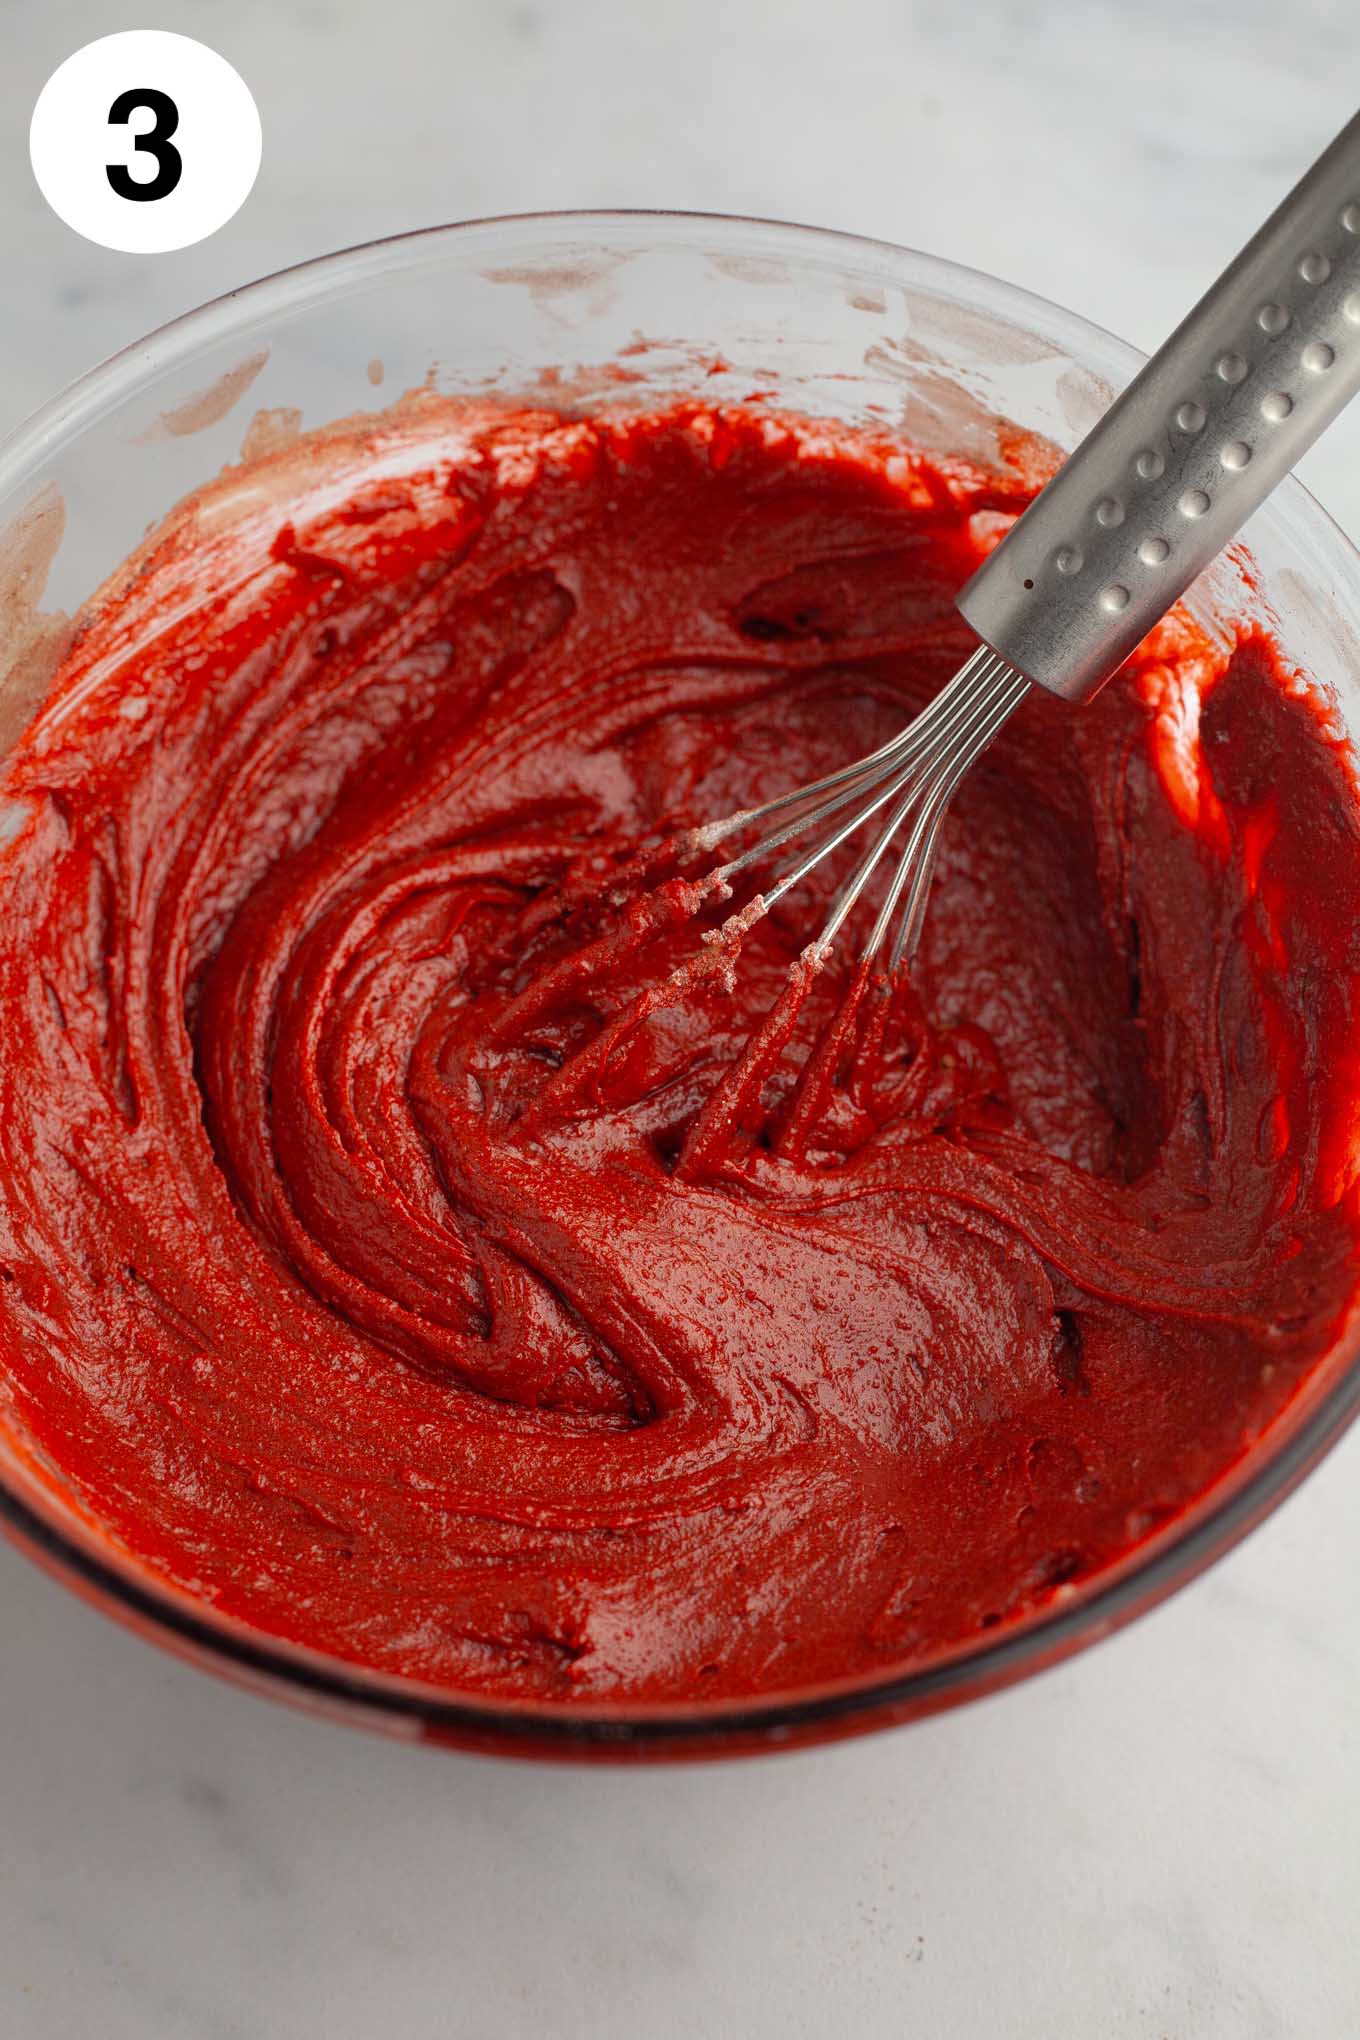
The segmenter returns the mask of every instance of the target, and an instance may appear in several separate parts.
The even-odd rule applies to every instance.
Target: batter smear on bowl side
[[[693,404],[583,419],[425,398],[234,471],[173,516],[96,600],[0,789],[23,823],[0,851],[0,1423],[140,1565],[268,1634],[476,1695],[598,1703],[769,1694],[916,1662],[1025,1615],[1121,1556],[1234,1465],[1333,1344],[1355,1288],[1354,1109],[1360,818],[1350,763],[1315,700],[1261,635],[1224,654],[1178,612],[1081,715],[1035,691],[968,779],[948,818],[922,950],[853,1059],[798,1080],[855,967],[851,945],[800,986],[786,1039],[726,1114],[712,1110],[823,915],[837,872],[822,872],[752,929],[731,969],[686,970],[723,912],[647,862],[668,835],[832,771],[887,739],[972,648],[951,599],[1041,478],[930,459],[840,425]]]

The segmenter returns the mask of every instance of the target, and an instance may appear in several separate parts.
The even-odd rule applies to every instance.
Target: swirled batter
[[[854,944],[783,993],[836,874],[793,893],[735,949],[702,941],[724,912],[659,845],[678,831],[832,769],[884,740],[971,649],[951,595],[1034,487],[1020,465],[992,475],[835,427],[692,404],[646,416],[476,410],[428,398],[231,473],[171,521],[102,595],[4,777],[13,834],[0,855],[0,1351],[6,1424],[137,1561],[266,1632],[482,1695],[630,1701],[763,1693],[919,1659],[1024,1613],[1122,1554],[1235,1462],[1331,1344],[1355,1286],[1353,1049],[1360,892],[1358,806],[1341,744],[1262,638],[1222,656],[1185,621],[1169,623],[1090,709],[1029,701],[957,800],[912,984],[847,1007]]]

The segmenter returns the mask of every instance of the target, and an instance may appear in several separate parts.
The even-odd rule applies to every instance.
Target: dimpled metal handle
[[[1030,679],[1075,702],[1087,699],[1105,682],[1360,387],[1360,121],[1356,116],[1064,464],[963,589],[957,607],[983,641]]]

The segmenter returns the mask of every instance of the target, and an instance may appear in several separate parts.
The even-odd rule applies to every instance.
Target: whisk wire
[[[726,889],[737,874],[774,857],[791,842],[811,836],[811,843],[760,894],[761,911],[767,911],[886,807],[887,817],[837,893],[810,953],[817,959],[828,951],[903,828],[910,824],[894,873],[860,956],[868,964],[878,956],[896,920],[888,968],[891,974],[912,958],[919,938],[936,857],[940,823],[961,780],[1027,692],[1030,682],[988,647],[981,645],[906,729],[857,763],[692,834],[692,847],[714,847],[736,832],[778,815],[790,816],[712,873],[711,884]]]

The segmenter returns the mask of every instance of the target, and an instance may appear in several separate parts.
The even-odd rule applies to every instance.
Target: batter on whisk
[[[1351,1299],[1359,835],[1352,768],[1267,641],[1246,637],[1229,658],[1174,618],[1080,717],[1037,692],[1023,702],[954,801],[914,966],[847,1013],[855,944],[790,977],[845,871],[831,857],[736,941],[669,843],[684,830],[830,773],[888,740],[973,649],[951,598],[1038,485],[1023,448],[991,473],[836,425],[695,404],[582,419],[424,398],[230,474],[158,531],[90,614],[2,789],[22,824],[0,854],[8,910],[0,927],[0,1360],[5,1422],[139,1562],[268,1633],[484,1695],[632,1701],[770,1693],[925,1658],[1024,1614],[1122,1555],[1236,1461],[1326,1350]]]

